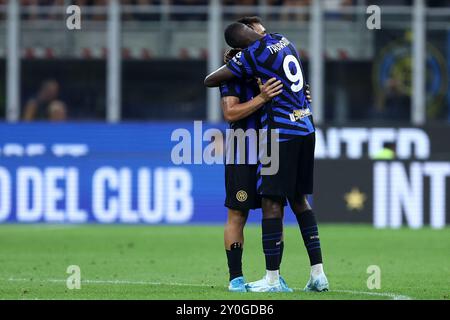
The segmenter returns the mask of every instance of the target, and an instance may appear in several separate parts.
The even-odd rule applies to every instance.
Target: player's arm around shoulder
[[[204,85],[207,87],[218,87],[222,83],[233,79],[236,76],[228,69],[227,65],[223,65],[223,66],[213,72],[206,77],[204,81]]]
[[[221,98],[221,105],[225,121],[230,122],[238,121],[237,117],[235,117],[233,110],[236,106],[240,104],[240,100],[239,97],[235,96],[226,96]]]
[[[246,102],[241,103],[239,97],[235,96],[226,96],[222,97],[221,102],[223,112],[225,120],[229,122],[234,122],[245,118],[255,112],[274,97],[280,94],[283,86],[280,80],[275,79],[277,78],[272,78],[263,85],[258,78],[258,83],[260,90],[260,94],[250,100]]]
[[[245,61],[244,56],[249,55],[248,50],[233,49],[226,52],[224,59],[226,65],[223,66],[210,74],[205,78],[204,83],[205,87],[216,87],[223,83],[231,80],[234,78],[252,78],[253,74],[251,69]],[[236,54],[232,58],[231,57],[232,54]]]

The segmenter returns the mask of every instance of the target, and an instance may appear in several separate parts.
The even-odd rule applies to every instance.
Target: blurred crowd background
[[[326,123],[410,123],[411,115],[412,79],[411,44],[412,38],[413,0],[323,0],[325,44],[324,106]],[[21,120],[82,121],[105,121],[106,103],[108,0],[20,0],[20,43],[21,65],[20,78]],[[204,119],[208,118],[206,90],[203,86],[209,56],[208,29],[210,25],[207,0],[121,0],[122,91],[121,116],[122,121],[179,120]],[[427,78],[426,116],[429,122],[450,123],[449,69],[450,49],[450,0],[426,1]],[[307,79],[311,78],[309,72],[311,40],[310,35],[310,7],[313,0],[222,0],[222,26],[244,15],[260,15],[269,31],[285,33],[297,46],[301,53]],[[6,82],[7,0],[0,0],[0,105],[0,119],[6,119]],[[69,31],[65,27],[66,7],[72,3],[82,8],[82,30]],[[371,4],[382,5],[382,29],[374,31],[366,28],[367,15],[363,9]]]
[[[59,18],[61,13],[56,10],[47,12],[39,12],[38,6],[56,7],[65,5],[69,3],[81,6],[106,6],[109,0],[20,0],[21,5],[32,8],[27,14],[23,15],[23,19],[31,20],[42,19],[50,19]],[[222,0],[223,6],[256,6],[262,4],[269,6],[283,7],[286,12],[279,14],[273,14],[272,16],[282,19],[286,19],[290,20],[298,18],[302,18],[302,15],[289,14],[289,9],[293,7],[307,7],[311,5],[312,0]],[[337,10],[341,8],[356,5],[366,5],[373,4],[378,5],[401,6],[411,6],[414,0],[364,0],[360,1],[356,0],[322,0],[326,10]],[[120,0],[121,5],[157,6],[161,5],[188,6],[208,6],[209,0]],[[207,19],[207,16],[203,14],[185,14],[181,15],[173,14],[173,17],[177,19]],[[443,7],[450,6],[450,0],[434,0],[427,3],[428,7]],[[156,18],[156,15],[146,15],[135,13],[125,15],[126,18],[140,20],[147,18]],[[97,20],[104,20],[107,18],[105,14],[95,14],[88,16],[88,19]],[[4,4],[9,0],[0,0],[0,5]]]

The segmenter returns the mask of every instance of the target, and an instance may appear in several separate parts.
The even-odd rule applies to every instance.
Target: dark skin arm
[[[227,96],[222,98],[221,103],[224,116],[225,120],[229,122],[233,122],[245,118],[257,110],[274,97],[278,95],[282,92],[282,86],[281,81],[271,78],[266,84],[262,85],[261,81],[258,79],[258,84],[260,88],[260,94],[254,98],[244,103],[240,103],[239,98],[234,96]]]
[[[221,83],[231,79],[235,77],[234,76],[226,66],[225,64],[224,66],[223,66],[206,77],[204,81],[204,85],[207,87],[216,87],[220,85]],[[237,49],[231,48],[226,51],[224,55],[224,63],[227,64],[237,53],[241,52],[242,49]],[[223,79],[228,79],[224,81],[220,80]],[[220,75],[219,73],[220,70]]]
[[[204,81],[204,85],[207,87],[216,87],[220,86],[221,83],[226,82],[235,78],[235,75],[228,69],[226,65],[225,65],[210,74],[206,77]]]
[[[233,73],[224,65],[206,77],[204,81],[204,85],[207,87],[216,87],[220,86],[221,83],[228,81],[234,78],[235,77]],[[310,85],[306,83],[306,98],[309,100],[310,104],[312,102],[310,90]]]

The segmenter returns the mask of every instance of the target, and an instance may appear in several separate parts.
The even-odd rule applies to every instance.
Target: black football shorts
[[[261,198],[257,193],[256,183],[257,175],[257,165],[225,165],[225,181],[226,193],[225,206],[230,209],[245,211],[253,209],[261,208]]]
[[[299,196],[313,193],[314,158],[315,142],[315,132],[308,135],[296,137],[290,140],[279,143],[279,164],[278,173],[271,175],[261,175],[258,171],[258,193],[263,196],[271,197],[289,197],[294,198]]]

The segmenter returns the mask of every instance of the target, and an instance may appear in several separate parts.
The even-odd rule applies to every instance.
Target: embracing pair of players
[[[313,192],[313,183],[315,132],[310,106],[309,90],[305,84],[299,55],[294,45],[284,35],[267,33],[259,17],[245,17],[228,26],[225,31],[225,40],[232,49],[225,54],[225,65],[206,77],[205,85],[209,87],[220,87],[222,107],[225,119],[230,122],[230,128],[236,130],[262,129],[265,137],[263,142],[268,150],[278,152],[278,166],[276,171],[264,175],[264,170],[269,165],[257,160],[262,154],[251,155],[256,150],[248,145],[255,142],[245,140],[245,164],[226,164],[225,169],[226,197],[225,205],[228,209],[228,217],[224,234],[224,239],[230,277],[229,290],[236,292],[292,292],[279,271],[284,249],[283,234],[283,224],[284,208],[288,203],[295,214],[311,265],[311,271],[309,280],[305,287],[305,291],[327,291],[329,287],[323,268],[321,249],[316,219],[306,197]],[[262,279],[254,282],[246,283],[242,271],[242,258],[244,239],[243,230],[250,210],[260,207],[263,213],[262,226],[262,242],[266,265],[266,274]],[[239,146],[227,142],[227,153],[233,153],[233,159],[239,159]],[[273,148],[276,140],[277,148]]]

